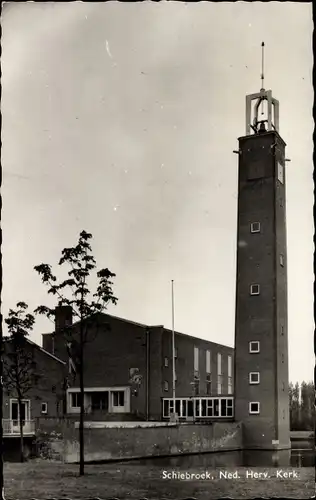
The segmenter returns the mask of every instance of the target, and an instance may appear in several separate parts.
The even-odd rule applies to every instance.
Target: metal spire
[[[262,84],[261,85],[261,90],[264,90],[264,49],[265,45],[263,41],[261,45],[262,49],[262,65],[261,80]]]

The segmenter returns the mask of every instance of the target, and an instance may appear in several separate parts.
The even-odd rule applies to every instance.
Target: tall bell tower
[[[243,423],[244,447],[250,449],[290,449],[288,378],[287,294],[287,272],[285,186],[285,143],[279,134],[279,102],[272,97],[272,91],[264,89],[263,63],[264,59],[264,43],[262,43],[262,84],[260,92],[246,96],[246,135],[239,138],[238,195],[237,262],[235,337],[235,419]]]

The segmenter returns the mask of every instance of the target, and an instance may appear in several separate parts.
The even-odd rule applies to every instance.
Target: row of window
[[[233,408],[234,402],[233,398],[175,398],[175,409],[173,399],[163,399],[163,418],[169,418],[172,413],[176,413],[179,418],[206,418],[223,417],[221,418],[233,417]]]
[[[199,366],[199,348],[196,346],[194,346],[194,379],[192,383],[194,387],[194,391],[195,395],[199,394],[200,377]],[[211,355],[211,351],[207,349],[205,353],[206,357],[206,393],[211,395],[212,387],[212,376]],[[222,367],[222,354],[217,352],[217,393],[220,394],[222,393],[223,380]],[[228,354],[227,360],[228,384],[228,394],[232,394],[233,390],[232,383],[232,356]],[[169,366],[169,360],[166,356],[164,359],[164,366],[167,367]],[[166,380],[164,383],[164,390],[167,391],[169,390],[169,384]],[[175,372],[175,381],[177,381],[177,376]]]
[[[125,390],[114,390],[116,391],[93,392],[90,394],[91,400],[91,408],[95,410],[101,410],[108,409],[109,403],[109,397],[111,397],[111,403],[113,407],[124,407],[125,401]],[[70,392],[70,404],[71,408],[80,408],[81,402],[81,392]]]

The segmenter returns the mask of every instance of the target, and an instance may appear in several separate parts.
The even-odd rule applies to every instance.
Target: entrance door
[[[11,400],[11,423],[13,432],[19,432],[20,419],[20,415],[18,401],[16,400]],[[24,429],[26,428],[30,419],[30,401],[28,400],[24,400],[22,401],[21,410],[21,415]]]

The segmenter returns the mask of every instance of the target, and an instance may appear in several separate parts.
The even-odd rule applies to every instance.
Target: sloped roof
[[[41,346],[34,342],[28,339],[25,340],[29,343],[29,344],[34,346],[48,356],[54,359],[64,365],[66,365],[66,363],[59,358],[42,348]],[[8,337],[4,337],[3,340],[9,342],[10,340],[10,338]]]

